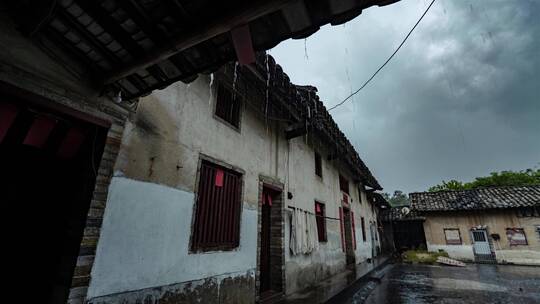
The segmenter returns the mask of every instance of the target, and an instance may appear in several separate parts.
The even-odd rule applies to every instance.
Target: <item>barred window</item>
[[[237,172],[203,160],[201,167],[195,212],[195,218],[192,233],[191,251],[229,250],[238,247],[239,243],[240,227],[241,199],[241,174]]]
[[[363,241],[366,242],[367,238],[366,239],[365,224],[364,217],[361,217],[361,221],[362,237]]]
[[[320,177],[322,178],[322,158],[320,154],[316,152],[315,153],[315,174]]]
[[[344,177],[340,174],[339,177],[339,182],[340,190],[348,194],[349,194],[349,181]]]
[[[240,123],[240,109],[241,105],[238,97],[233,96],[233,93],[229,90],[219,83],[218,88],[217,96],[216,100],[215,115],[223,120],[238,130]]]

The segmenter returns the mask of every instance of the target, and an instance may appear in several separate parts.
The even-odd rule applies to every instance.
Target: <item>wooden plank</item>
[[[104,47],[102,43],[77,21],[71,14],[62,9],[58,9],[57,16],[58,20],[61,22],[71,30],[75,32],[79,38],[89,45],[92,49],[100,54],[103,58],[107,60],[112,67],[119,67],[120,61],[118,57],[105,47]],[[65,42],[63,42],[71,45],[71,43],[68,43],[66,38],[64,38]],[[75,47],[78,52],[84,54],[83,52]]]
[[[118,0],[120,5],[129,15],[133,19],[135,23],[139,25],[141,30],[145,33],[147,37],[157,44],[162,43],[168,43],[169,38],[162,30],[155,26],[155,22],[153,21],[139,4],[137,1],[131,0]]]
[[[276,11],[280,9],[292,0],[283,0],[263,1],[254,1],[242,8],[240,8],[238,13],[227,15],[213,22],[209,22],[205,25],[188,33],[179,35],[171,40],[172,48],[166,45],[162,46],[129,64],[122,68],[107,75],[104,80],[104,84],[110,84],[131,74],[168,58],[177,53],[221,34],[225,33],[238,26],[245,24],[269,13]]]

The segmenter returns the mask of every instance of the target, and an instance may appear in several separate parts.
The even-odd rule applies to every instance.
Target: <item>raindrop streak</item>
[[[265,123],[267,132],[268,134],[268,114],[269,94],[270,77],[269,64],[269,55],[270,54],[266,53],[265,61],[267,76],[266,82],[266,86],[265,113],[264,111],[265,119]]]
[[[235,63],[234,71],[233,82],[232,88],[233,90],[233,100],[235,99],[236,91],[236,86],[238,74],[237,73],[238,66],[239,64],[237,60]]]
[[[304,47],[305,59],[308,60],[309,60],[309,59],[307,51],[307,38],[305,38],[304,41]]]
[[[265,104],[265,117],[267,117],[268,106],[269,98],[269,88],[270,80],[269,61],[269,56],[270,55],[266,54],[265,63],[267,75],[266,84],[266,91],[265,95],[266,99]]]
[[[214,73],[211,73],[210,76],[209,91],[210,89],[209,96],[210,96],[209,99],[209,106],[211,105],[213,98],[213,91],[214,77]]]
[[[309,130],[308,127],[308,120],[312,119],[311,118],[310,100],[311,100],[310,92],[308,89],[308,98],[306,104],[307,114],[307,118],[305,124],[306,132],[306,136],[305,138],[306,142],[306,146],[308,143]]]

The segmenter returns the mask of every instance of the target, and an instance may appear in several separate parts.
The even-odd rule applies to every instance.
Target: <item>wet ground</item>
[[[502,265],[470,264],[465,267],[437,266],[401,264],[395,264],[386,267],[384,276],[379,284],[370,283],[359,290],[348,302],[353,303],[367,303],[371,304],[386,303],[540,303],[540,267]]]

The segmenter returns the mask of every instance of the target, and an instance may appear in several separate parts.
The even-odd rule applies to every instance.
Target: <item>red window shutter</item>
[[[33,146],[38,148],[42,148],[46,142],[56,123],[56,121],[48,117],[42,116],[38,116],[34,121],[31,126],[24,140],[23,144]]]
[[[195,214],[195,219],[192,232],[192,242],[191,247],[193,251],[228,250],[239,246],[241,203],[241,174],[208,162],[204,161],[201,166]],[[216,186],[216,181],[217,171],[221,171],[221,186]]]
[[[317,227],[318,236],[319,242],[325,242],[327,241],[326,228],[324,206],[322,203],[315,202],[315,211]]]
[[[343,211],[342,207],[339,207],[339,213],[340,225],[341,243],[343,252],[345,252],[345,246],[344,229],[343,215]]]
[[[354,213],[355,212],[351,211],[351,220],[352,228],[351,226],[352,230],[353,242],[353,249],[356,250],[356,243],[355,228]]]
[[[223,185],[223,180],[224,174],[223,170],[219,169],[216,170],[215,179],[215,186],[220,187],[224,186]]]

